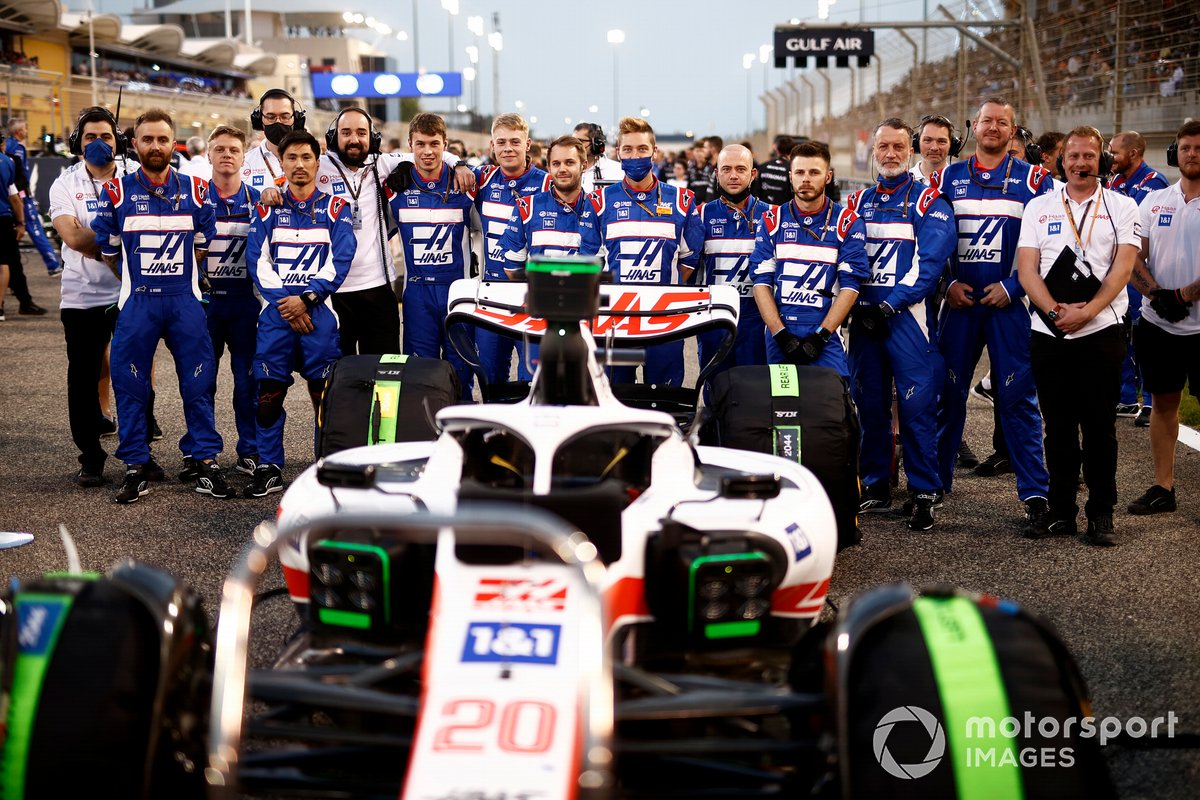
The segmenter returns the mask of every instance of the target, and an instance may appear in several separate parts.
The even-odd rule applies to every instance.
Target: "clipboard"
[[[1101,287],[1101,281],[1095,275],[1086,260],[1080,260],[1072,248],[1064,247],[1043,279],[1048,290],[1057,302],[1066,304],[1088,302],[1094,297]],[[1066,333],[1058,328],[1041,309],[1031,305],[1034,311],[1042,320],[1052,334],[1059,338],[1065,337]]]

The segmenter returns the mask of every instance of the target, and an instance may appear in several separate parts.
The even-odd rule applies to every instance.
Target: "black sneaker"
[[[1133,423],[1135,427],[1146,428],[1150,426],[1152,407],[1148,406],[1142,406]]]
[[[29,303],[19,305],[19,314],[22,315],[40,316],[46,314],[47,310],[30,301]]]
[[[1013,472],[1013,470],[1010,459],[997,453],[993,453],[986,459],[975,467],[973,471],[975,475],[983,477],[990,477]]]
[[[101,415],[99,426],[99,434],[101,438],[117,435],[117,425],[115,419],[105,415]]]
[[[204,462],[186,455],[183,459],[183,467],[178,476],[181,483],[192,483],[201,477],[205,470]]]
[[[1117,544],[1112,516],[1102,516],[1089,520],[1087,531],[1079,538],[1083,543],[1092,546],[1110,547]]]
[[[123,484],[114,498],[115,503],[128,504],[136,502],[140,498],[150,492],[149,482],[145,476],[142,465],[127,466]]]
[[[4,305],[0,302],[0,322],[6,321],[6,317],[5,312]]]
[[[1049,512],[1037,522],[1024,527],[1020,534],[1024,538],[1037,540],[1057,536],[1072,536],[1078,533],[1075,519],[1052,519]]]
[[[1131,418],[1137,416],[1140,410],[1139,404],[1135,402],[1130,404],[1118,403],[1115,408],[1116,417],[1127,417]]]
[[[225,480],[224,472],[215,460],[207,463],[202,463],[202,473],[197,479],[195,489],[197,493],[207,494],[218,499],[227,499],[233,497],[235,492]]]
[[[245,488],[243,493],[245,497],[262,497],[272,493],[280,492],[284,488],[281,468],[271,464],[261,464],[255,469],[251,484]]]
[[[1146,515],[1177,511],[1175,489],[1168,490],[1156,484],[1150,487],[1143,495],[1130,503],[1127,508],[1128,512],[1135,515]]]
[[[873,513],[884,512],[890,509],[892,504],[891,489],[885,480],[877,484],[863,487],[859,508],[859,513]]]
[[[253,476],[254,472],[257,467],[257,456],[253,457],[248,457],[244,456],[238,458],[233,469],[247,475]]]
[[[967,469],[972,469],[979,465],[980,461],[968,444],[965,439],[960,443],[957,463],[960,468]]]
[[[95,488],[112,482],[103,475],[103,466],[97,467],[80,466],[81,467],[75,479],[76,484],[83,488]]]
[[[934,525],[934,517],[933,512],[937,495],[921,493],[913,497],[911,515],[906,522],[908,529],[916,531],[929,531]]]
[[[166,478],[166,474],[162,467],[152,458],[142,467],[144,475],[148,481],[155,482],[163,482]]]
[[[913,493],[907,501],[900,507],[899,514],[904,517],[910,517],[914,510],[915,499],[923,493],[914,493]],[[945,495],[943,490],[937,490],[936,493],[925,493],[934,498],[933,499],[932,509],[940,509],[944,507],[944,497]]]
[[[1049,525],[1049,507],[1046,497],[1032,497],[1025,501],[1026,513],[1026,521],[1021,530],[1021,535],[1027,538],[1041,538],[1037,534],[1039,528],[1043,528]]]
[[[994,387],[990,388],[985,387],[982,380],[971,388],[970,393],[980,399],[992,404],[995,404],[996,394]]]
[[[161,428],[158,423],[156,418],[152,418],[151,423],[152,435],[151,437],[152,441],[157,441],[163,439],[163,433]]]

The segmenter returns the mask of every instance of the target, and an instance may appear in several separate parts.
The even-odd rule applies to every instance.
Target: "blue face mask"
[[[622,168],[626,176],[636,183],[645,179],[652,169],[652,161],[651,157],[643,157],[639,158],[623,158],[621,161]]]
[[[111,163],[114,159],[114,152],[112,147],[102,139],[97,138],[88,143],[85,147],[83,153],[86,161],[94,166],[103,167]]]

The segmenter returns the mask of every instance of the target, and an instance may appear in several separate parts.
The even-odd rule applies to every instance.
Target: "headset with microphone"
[[[367,154],[381,154],[382,134],[374,128],[372,116],[363,108],[358,106],[349,106],[341,110],[331,122],[324,136],[327,151],[342,155],[337,145],[337,127],[341,119],[346,113],[355,112],[362,114],[367,120],[370,133]]]
[[[282,88],[272,88],[263,93],[257,105],[251,112],[250,121],[252,129],[258,131],[264,130],[262,114],[262,105],[267,99],[278,98],[290,100],[293,107],[293,130],[305,130],[306,113],[291,94]]]
[[[604,156],[607,144],[603,128],[598,124],[587,122],[589,123],[580,123],[579,127],[586,127],[588,131],[589,144],[588,145],[590,157],[595,158]]]
[[[1176,140],[1169,144],[1166,150],[1166,158],[1168,166],[1176,168],[1179,168],[1178,151],[1178,141]]]
[[[82,130],[85,125],[92,122],[105,122],[112,126],[115,138],[114,155],[121,156],[126,154],[128,147],[128,143],[124,134],[120,129],[115,116],[106,108],[99,106],[85,108],[81,113],[74,128],[68,137],[67,141],[70,153],[81,157],[83,151],[82,138]]]
[[[950,144],[947,157],[956,158],[962,150],[965,144],[965,139],[957,135],[953,125],[947,117],[940,115],[926,115],[920,119],[912,134],[912,150],[919,154],[921,133],[925,125],[932,123],[950,130]]]
[[[1097,174],[1085,173],[1082,177],[1086,178],[1091,177],[1096,177],[1102,180],[1111,175],[1113,171],[1114,157],[1111,151],[1101,149],[1099,156],[1099,168]],[[1064,166],[1063,156],[1061,152],[1056,161],[1056,172],[1065,180],[1067,175]],[[1103,139],[1098,130],[1093,129],[1094,134],[1103,142]],[[1065,140],[1063,147],[1065,151]]]

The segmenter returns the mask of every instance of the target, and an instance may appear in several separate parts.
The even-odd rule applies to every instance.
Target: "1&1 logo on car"
[[[561,634],[561,625],[490,622],[474,622],[469,624],[461,658],[463,663],[516,663],[552,665],[556,664]]]

